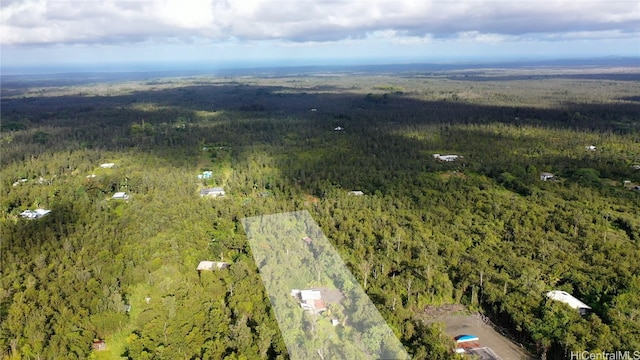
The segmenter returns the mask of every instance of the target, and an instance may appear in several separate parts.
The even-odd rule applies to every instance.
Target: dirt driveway
[[[468,312],[464,312],[462,307],[457,307],[453,308],[448,308],[444,311],[431,311],[429,315],[425,314],[424,319],[425,323],[441,322],[445,324],[445,332],[452,337],[464,334],[474,335],[478,337],[480,346],[491,348],[502,360],[531,360],[535,358],[527,352],[527,351],[504,336],[483,321],[479,314],[468,314]]]

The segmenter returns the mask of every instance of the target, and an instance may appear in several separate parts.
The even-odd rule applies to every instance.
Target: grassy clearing
[[[93,351],[91,357],[92,359],[101,360],[109,360],[120,359],[122,358],[127,346],[127,340],[131,333],[135,328],[136,321],[138,317],[144,310],[147,305],[145,298],[153,291],[149,285],[140,283],[131,290],[130,299],[129,299],[131,307],[129,314],[129,320],[127,324],[121,328],[121,330],[109,336],[104,339],[107,345],[107,350],[103,351]]]

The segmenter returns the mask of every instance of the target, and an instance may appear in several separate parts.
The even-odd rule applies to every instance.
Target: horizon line
[[[449,59],[428,59],[407,58],[403,59],[385,58],[357,59],[327,59],[315,62],[311,59],[267,59],[243,61],[229,61],[213,62],[204,60],[182,61],[136,61],[52,64],[4,65],[0,63],[0,76],[59,75],[72,74],[105,73],[154,73],[165,72],[196,73],[201,74],[205,72],[253,72],[263,70],[327,68],[361,68],[385,66],[431,66],[448,67],[459,70],[467,67],[474,67],[491,65],[496,66],[534,66],[551,65],[567,67],[568,66],[623,65],[640,68],[640,56],[619,56],[612,55],[597,57],[530,57],[496,58],[484,57]]]

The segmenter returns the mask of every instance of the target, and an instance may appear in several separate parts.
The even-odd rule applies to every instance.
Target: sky
[[[0,0],[0,39],[2,67],[35,66],[73,66],[85,64],[166,63],[199,63],[235,65],[239,66],[258,63],[287,65],[360,64],[488,60],[553,59],[619,56],[640,56],[640,1],[635,0],[128,0]]]

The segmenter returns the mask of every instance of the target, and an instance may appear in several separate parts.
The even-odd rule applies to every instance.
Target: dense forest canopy
[[[72,85],[18,81],[2,84],[0,184],[1,237],[0,352],[5,359],[113,358],[144,359],[289,358],[240,222],[244,217],[307,209],[414,359],[453,359],[451,340],[438,324],[426,325],[422,311],[429,306],[458,303],[488,316],[538,357],[562,358],[571,351],[640,349],[640,189],[640,88],[637,69],[590,69],[527,69],[417,72],[383,75],[328,74],[270,77],[228,77],[194,76]],[[553,289],[568,291],[593,308],[586,316],[543,295]],[[201,259],[230,262],[229,269],[198,273],[195,268]],[[199,189],[223,186],[226,196],[217,198],[200,197]],[[52,210],[40,219],[23,219],[19,213],[39,208]],[[456,162],[437,161],[435,153],[460,155]],[[107,351],[92,351],[93,340],[106,340]],[[115,192],[127,192],[127,201],[110,199]],[[553,180],[541,181],[541,172],[553,173]],[[204,170],[213,172],[210,178],[197,179]],[[350,190],[361,190],[365,196],[349,195]]]

